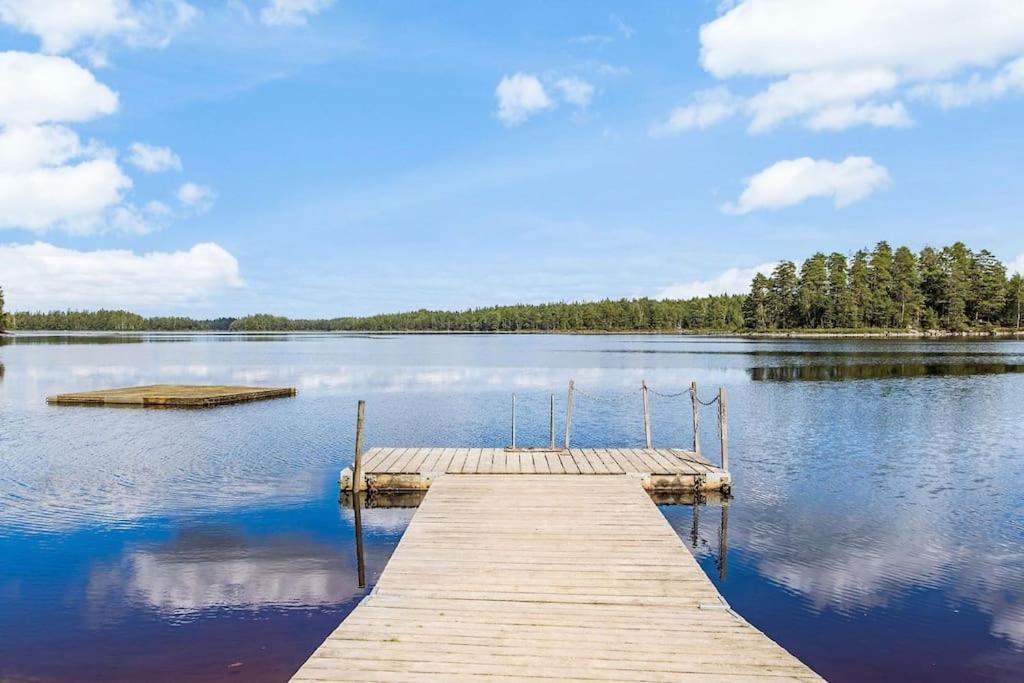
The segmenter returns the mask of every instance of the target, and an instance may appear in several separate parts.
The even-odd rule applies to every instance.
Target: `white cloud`
[[[130,308],[177,305],[205,300],[220,290],[243,286],[237,259],[215,243],[200,243],[185,251],[137,254],[126,250],[80,251],[58,247],[44,242],[0,245],[0,270],[5,276],[5,291],[10,309],[29,310],[72,307],[93,308],[107,307]]]
[[[1010,275],[1017,274],[1024,276],[1024,254],[1020,254],[1011,262],[1007,264],[1007,271]]]
[[[156,173],[171,170],[182,170],[181,159],[169,147],[152,146],[144,143],[136,142],[129,147],[130,154],[129,161],[138,168],[150,173]]]
[[[125,192],[132,187],[132,181],[122,171],[107,151],[97,145],[83,146],[75,133],[64,126],[45,125],[41,126],[9,126],[0,130],[0,228],[22,228],[39,232],[54,227],[77,233],[88,233],[103,227],[108,215],[122,200]]]
[[[106,43],[115,39],[137,47],[165,47],[175,33],[187,26],[198,15],[198,10],[183,0],[149,0],[133,3],[129,0],[0,0],[0,20],[23,32],[39,36],[43,52],[59,55],[81,47],[98,64],[105,62],[104,49]]]
[[[977,73],[973,74],[963,82],[948,81],[923,84],[912,89],[910,94],[916,98],[932,100],[944,109],[968,106],[972,104],[986,102],[1014,93],[1024,92],[1024,56],[1006,65],[993,75],[987,77]]]
[[[865,198],[888,183],[890,179],[887,169],[877,164],[869,157],[851,157],[837,163],[829,160],[816,160],[808,157],[778,162],[747,179],[747,185],[735,204],[729,203],[722,207],[723,212],[741,214],[761,209],[777,209],[798,204],[810,198],[832,198],[835,208],[841,208]]]
[[[498,103],[498,110],[497,115],[500,121],[507,126],[514,126],[522,123],[537,112],[553,106],[554,102],[549,96],[540,80],[536,76],[520,72],[513,75],[503,77],[496,89],[495,93]]]
[[[908,78],[942,76],[966,67],[989,67],[1024,50],[1024,4],[1017,0],[940,0],[929,2],[906,0],[746,0],[700,29],[701,61],[705,69],[719,78],[745,75],[776,76],[825,70],[843,72],[889,68]]]
[[[118,97],[112,90],[97,81],[93,75],[70,59],[31,53],[9,51],[0,53],[0,125],[87,121],[117,111]]]
[[[724,86],[696,93],[691,104],[674,109],[664,121],[651,127],[651,134],[657,136],[674,134],[695,129],[704,129],[735,114],[743,101],[731,93]]]
[[[757,77],[775,79],[742,106],[751,117],[751,132],[765,131],[790,119],[814,130],[840,130],[856,125],[895,127],[911,125],[911,117],[902,101],[907,97],[932,100],[947,108],[993,99],[1024,89],[1024,66],[1019,59],[1024,53],[1024,4],[1017,0],[936,1],[904,0],[743,0],[721,4],[722,14],[700,28],[701,64],[715,78]],[[998,70],[973,74],[965,81],[958,80],[963,70]],[[695,116],[684,108],[676,110],[683,119]]]
[[[750,98],[746,106],[752,117],[750,127],[753,132],[764,131],[791,117],[843,105],[890,91],[897,85],[898,79],[893,72],[883,69],[846,72],[834,72],[824,71],[794,74],[783,80],[775,82],[762,92]]]
[[[260,22],[270,26],[301,26],[307,23],[308,17],[319,13],[327,9],[333,4],[334,0],[272,0],[260,10]]]
[[[590,83],[577,77],[567,77],[558,80],[555,85],[562,92],[562,96],[565,101],[578,107],[585,108],[591,103],[596,88]]]
[[[889,104],[864,104],[856,105],[847,103],[823,108],[807,118],[805,125],[812,130],[842,130],[855,125],[866,124],[878,127],[906,127],[914,124],[902,102],[894,102]]]
[[[685,299],[712,295],[745,293],[749,290],[751,281],[757,273],[769,275],[777,264],[773,262],[761,264],[750,268],[730,268],[713,278],[706,280],[697,280],[669,285],[658,292],[657,298],[664,299]]]
[[[191,182],[187,182],[180,186],[176,193],[176,197],[182,205],[199,213],[203,213],[211,209],[216,198],[214,191],[208,187],[196,184]]]

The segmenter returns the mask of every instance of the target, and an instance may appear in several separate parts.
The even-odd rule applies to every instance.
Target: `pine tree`
[[[969,318],[968,313],[974,302],[971,285],[975,269],[973,254],[963,243],[959,242],[943,249],[942,256],[945,279],[945,315],[944,324],[947,330],[958,331],[966,329]]]
[[[852,326],[851,315],[851,302],[848,281],[848,270],[847,261],[844,255],[835,251],[829,255],[827,263],[828,291],[828,311],[826,319],[826,327],[847,327]]]
[[[785,329],[795,327],[797,316],[797,304],[798,282],[795,264],[791,261],[782,261],[775,268],[770,278],[768,305],[770,325],[775,328]]]
[[[829,307],[827,263],[826,256],[820,252],[815,254],[804,262],[801,267],[798,285],[798,296],[799,318],[798,325],[814,328],[819,328],[824,326]]]
[[[921,292],[923,300],[922,324],[925,329],[938,328],[945,314],[946,275],[941,254],[931,247],[926,247],[920,253],[918,259],[918,269],[921,280]]]
[[[865,317],[868,325],[878,327],[892,327],[894,322],[893,287],[893,251],[887,242],[882,241],[877,244],[870,257],[869,264],[869,295]]]
[[[987,250],[981,250],[975,258],[975,266],[976,279],[974,288],[976,292],[974,307],[975,320],[982,323],[997,324],[1005,305],[1007,282],[1005,266],[992,254]]]
[[[761,273],[756,273],[753,278],[750,292],[743,304],[743,317],[748,328],[760,331],[766,330],[769,324],[768,317],[769,292],[770,282],[768,278]]]
[[[861,327],[868,323],[866,318],[871,294],[869,282],[868,253],[862,249],[855,253],[850,270],[850,284],[849,288],[850,298],[850,327]]]
[[[1022,308],[1024,308],[1024,277],[1019,273],[1015,273],[1007,283],[1005,296],[1004,317],[1004,322],[1018,330],[1021,328],[1022,316]]]
[[[896,250],[893,260],[893,294],[895,303],[898,307],[897,323],[900,328],[919,325],[922,306],[924,298],[921,289],[921,280],[916,257],[907,247],[901,246]]]

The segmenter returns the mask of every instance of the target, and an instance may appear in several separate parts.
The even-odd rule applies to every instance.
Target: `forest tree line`
[[[1020,328],[1024,291],[1024,282],[1018,273],[1008,278],[1006,267],[988,250],[973,252],[960,242],[940,249],[926,247],[916,254],[903,245],[893,250],[887,242],[880,242],[871,250],[861,249],[849,257],[837,252],[815,254],[798,265],[790,260],[779,263],[770,275],[755,274],[748,294],[720,294],[681,300],[647,298],[484,307],[460,311],[420,310],[400,313],[325,319],[296,319],[261,313],[237,318],[197,319],[185,317],[146,317],[124,310],[20,312],[7,315],[8,328],[23,330],[184,331],[448,331],[481,332],[657,331],[782,331],[798,329],[855,331],[864,329],[965,331],[973,329]],[[0,328],[3,324],[2,294],[0,290]]]

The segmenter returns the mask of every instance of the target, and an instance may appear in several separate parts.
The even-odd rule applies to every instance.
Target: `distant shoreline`
[[[442,330],[263,330],[254,331],[233,330],[96,330],[14,330],[0,331],[0,335],[11,337],[38,337],[42,336],[155,335],[165,336],[186,335],[217,336],[327,335],[336,336],[368,335],[381,336],[420,336],[439,335],[462,336],[504,336],[529,335],[586,336],[616,335],[629,336],[725,337],[740,339],[922,339],[1007,338],[1024,336],[1024,330],[1003,329],[958,331],[938,330],[870,330],[856,331],[800,330],[750,331],[724,330],[538,330],[498,331]]]

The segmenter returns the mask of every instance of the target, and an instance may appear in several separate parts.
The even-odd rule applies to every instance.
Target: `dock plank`
[[[371,594],[334,630],[294,676],[293,681],[492,681],[692,681],[821,680],[810,668],[725,606],[713,584],[636,479],[621,476],[511,475],[450,475],[437,479],[431,486]],[[555,462],[541,453],[523,453],[523,463]]]

